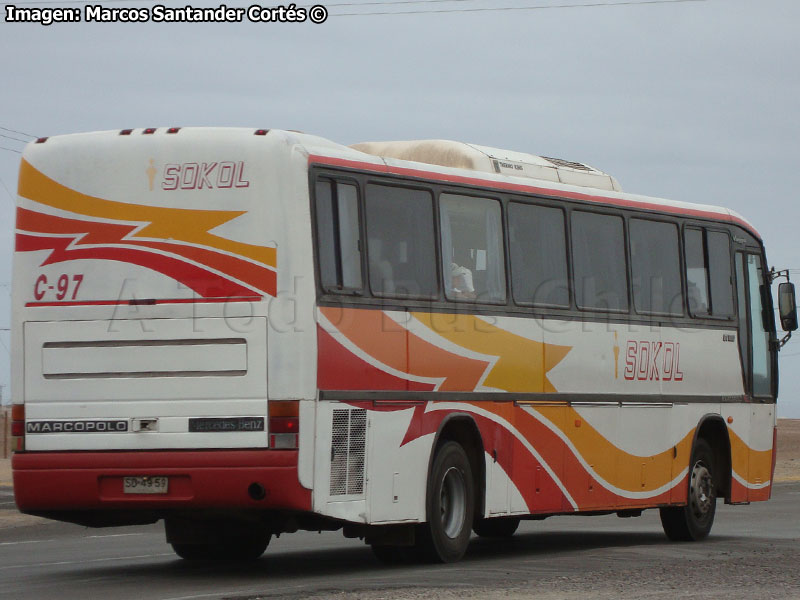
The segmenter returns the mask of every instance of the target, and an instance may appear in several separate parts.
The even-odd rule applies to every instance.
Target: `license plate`
[[[123,484],[124,493],[129,494],[166,494],[168,491],[168,477],[164,476],[130,476],[124,477]]]

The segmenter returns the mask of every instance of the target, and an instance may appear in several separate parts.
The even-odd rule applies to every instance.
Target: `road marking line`
[[[112,557],[84,560],[51,562],[27,564],[0,566],[0,570],[21,569],[36,567],[58,566],[104,562],[125,560],[151,558],[170,556],[176,556],[172,553],[163,553],[159,554],[155,554],[128,556]]]
[[[49,539],[47,540],[30,540],[10,542],[0,542],[0,546],[9,546],[25,544],[41,543],[50,542],[55,542],[55,539]]]
[[[114,538],[118,537],[139,536],[146,535],[143,533],[126,533],[122,534],[116,534],[98,535],[86,536],[82,539]],[[27,540],[11,542],[0,542],[0,546],[7,546],[25,544],[42,543],[58,541],[55,539],[47,539],[43,540]]]

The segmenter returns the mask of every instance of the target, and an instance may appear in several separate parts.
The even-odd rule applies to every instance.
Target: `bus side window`
[[[561,209],[515,202],[509,202],[508,207],[509,239],[511,262],[511,274],[513,297],[517,304],[562,307],[569,308],[569,292],[565,224],[564,213]]]
[[[572,247],[576,301],[579,308],[607,311],[628,311],[628,289],[623,220],[618,216],[579,211],[573,211],[571,219]]]
[[[632,267],[634,308],[639,314],[659,314],[682,315],[684,311],[681,284],[679,242],[678,227],[672,223],[632,218],[630,222],[630,242]]]
[[[413,298],[434,298],[438,293],[435,254],[433,206],[432,194],[426,190],[375,184],[370,184],[366,186],[365,206],[370,289],[375,296]]]
[[[327,180],[319,180],[316,185],[315,192],[316,202],[317,249],[322,287],[327,291],[359,291],[363,288],[362,280],[358,204],[358,189],[353,185]]]
[[[474,300],[493,303],[504,303],[506,299],[505,264],[502,227],[501,206],[497,200],[450,194],[441,194],[440,199],[442,262],[447,298],[451,300]]]
[[[731,253],[729,236],[724,232],[706,231],[707,235],[712,315],[722,317],[734,315],[733,304],[733,288],[731,266]]]
[[[707,316],[728,317],[733,316],[733,289],[730,241],[727,233],[695,228],[687,228],[685,234],[686,272],[690,315],[697,317]]]
[[[689,309],[691,316],[704,316],[709,314],[708,281],[708,275],[705,254],[703,231],[699,229],[687,228],[685,232],[685,246],[687,290]]]

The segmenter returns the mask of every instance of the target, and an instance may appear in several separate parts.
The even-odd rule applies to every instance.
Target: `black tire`
[[[706,440],[701,438],[696,441],[690,460],[687,502],[685,506],[660,508],[660,515],[663,528],[668,538],[674,541],[697,541],[706,538],[710,533],[714,519],[716,507],[716,495],[718,477],[713,452]]]
[[[270,535],[260,535],[240,539],[227,541],[223,543],[171,543],[172,548],[178,556],[186,560],[241,561],[255,560],[262,556],[268,545],[271,538]]]
[[[520,524],[520,519],[513,517],[509,518],[478,519],[473,526],[473,530],[477,536],[487,538],[508,538],[514,535]]]
[[[427,522],[419,527],[416,545],[420,558],[434,562],[448,563],[457,561],[462,558],[468,546],[474,514],[474,484],[471,467],[465,451],[460,444],[450,441],[442,445],[435,456],[427,484],[426,507]]]

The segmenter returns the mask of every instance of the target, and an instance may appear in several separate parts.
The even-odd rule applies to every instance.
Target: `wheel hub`
[[[440,503],[441,522],[444,533],[451,539],[458,537],[464,526],[466,511],[466,486],[463,475],[459,469],[451,466],[444,475],[441,488]]]
[[[689,495],[690,506],[694,514],[699,518],[706,516],[712,508],[715,499],[713,486],[713,482],[710,471],[702,461],[698,461],[693,467],[691,475]]]

